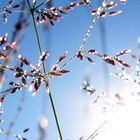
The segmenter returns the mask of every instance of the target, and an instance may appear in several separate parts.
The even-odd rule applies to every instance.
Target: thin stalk
[[[106,120],[102,123],[104,124],[102,124],[90,135],[91,136],[86,139],[89,140],[95,139],[96,136],[104,130],[102,130],[100,129],[104,127],[103,126],[107,123],[107,120]],[[99,132],[99,130],[100,130],[100,131]]]
[[[46,0],[44,1],[34,8],[34,10],[35,10],[46,3],[50,1],[51,0]]]
[[[23,13],[27,12],[27,13],[31,11],[27,9],[25,10],[11,10],[12,13]],[[4,13],[3,10],[1,13],[0,11],[0,15]]]
[[[31,4],[30,6],[29,0],[27,0],[28,6],[29,6],[32,18],[35,31],[37,41],[39,50],[40,52],[40,54],[42,54],[42,50],[40,40],[39,35],[36,24],[34,14],[34,9],[32,9]],[[62,134],[60,128],[57,115],[54,103],[51,93],[50,91],[49,96],[49,97],[51,104],[52,108],[55,119],[56,124],[60,139],[61,140],[63,140]],[[45,74],[46,72],[46,70],[44,62],[42,64],[44,72]],[[45,82],[47,82],[46,80]]]
[[[43,51],[42,50],[42,49],[39,37],[38,31],[35,20],[34,13],[33,14],[34,10],[32,8],[31,12],[33,23],[35,31],[37,41],[40,54],[41,55]],[[42,62],[43,68],[44,73],[46,73],[46,70],[44,62]]]
[[[93,28],[94,27],[96,22],[98,21],[96,20],[100,17],[96,14],[95,18],[93,20],[91,25],[88,30],[86,34],[80,47],[80,50],[83,51],[86,44],[89,38]]]
[[[59,134],[60,140],[64,140],[63,139],[61,131],[59,124],[58,119],[55,108],[54,102],[52,97],[51,90],[49,93],[49,97],[53,111],[55,119],[56,125],[57,125],[57,129]]]

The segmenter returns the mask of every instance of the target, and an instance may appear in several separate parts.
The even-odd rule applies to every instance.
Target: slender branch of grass
[[[51,0],[44,0],[44,1],[34,8],[34,10],[35,10],[40,7],[46,3],[50,1]]]
[[[37,40],[38,46],[40,53],[41,54],[42,54],[42,50],[40,41],[38,32],[35,20],[34,13],[34,9],[32,9],[31,4],[30,6],[29,0],[27,0],[28,6],[29,6],[32,18],[34,27]],[[51,104],[52,108],[55,119],[56,124],[60,139],[61,140],[63,140],[62,134],[60,128],[57,115],[54,103],[51,93],[50,91],[49,96],[49,97]],[[45,74],[46,72],[46,70],[44,62],[42,64],[44,72]],[[45,81],[46,83],[48,82],[46,81]]]
[[[104,127],[103,126],[107,123],[107,120],[105,120],[93,133],[86,139],[89,140],[95,139],[96,136],[104,130],[102,130],[100,129]],[[99,132],[99,130],[100,130],[100,131]]]
[[[96,13],[96,15],[95,18],[93,20],[91,25],[88,30],[86,34],[80,47],[80,49],[81,51],[85,49],[84,48],[89,38],[93,28],[94,27],[96,22],[99,17]]]
[[[12,13],[25,13],[26,12],[27,13],[31,11],[27,9],[25,10],[11,10]],[[0,15],[4,13],[5,12],[0,12]]]
[[[27,12],[27,13],[31,11],[28,9],[24,9],[26,10],[13,10],[10,12],[19,13],[23,13]]]
[[[77,54],[81,51],[83,51],[86,44],[89,38],[93,28],[95,25],[95,24],[97,21],[99,17],[100,16],[96,15],[92,22],[92,23],[85,36],[82,43],[81,44],[79,49],[78,52],[75,53],[68,61],[64,63],[60,69],[62,69],[66,67],[68,65],[75,59],[77,58]],[[49,79],[50,80],[55,76],[50,76]]]
[[[92,22],[92,23],[85,36],[82,43],[81,43],[79,51],[76,53],[65,63],[63,65],[61,68],[64,68],[65,67],[70,63],[76,58],[77,58],[77,56],[78,52],[84,50],[84,48],[90,36],[92,30],[95,25],[96,22],[98,18],[97,14],[96,16]]]
[[[35,31],[36,35],[36,37],[37,41],[40,54],[41,55],[43,51],[42,50],[40,41],[38,32],[35,20],[34,14],[34,10],[31,10],[31,13],[33,21]],[[43,68],[44,73],[46,73],[46,70],[44,62],[42,62]]]
[[[100,17],[97,15],[96,15],[92,22],[92,23],[85,36],[82,43],[81,43],[79,51],[72,56],[67,62],[62,65],[61,69],[65,67],[70,63],[76,58],[77,58],[77,56],[78,52],[84,50],[84,48],[89,38],[93,28],[94,27],[96,22],[98,21],[96,20]]]

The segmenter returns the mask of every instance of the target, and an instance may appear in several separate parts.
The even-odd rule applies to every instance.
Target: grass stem
[[[40,54],[41,56],[42,52],[42,49],[39,36],[38,30],[36,24],[36,22],[34,14],[34,10],[31,6],[29,2],[29,0],[27,0],[27,1],[30,11],[32,18],[35,31],[37,42]],[[60,140],[64,140],[63,139],[61,131],[59,124],[57,115],[54,103],[51,92],[49,94],[49,98],[51,103],[52,109],[54,116],[57,128],[59,134]],[[45,66],[44,61],[42,64],[44,73],[46,73],[47,72]]]

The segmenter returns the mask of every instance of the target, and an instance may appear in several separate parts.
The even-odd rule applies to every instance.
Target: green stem
[[[52,96],[51,92],[49,92],[49,97],[51,104],[54,114],[55,120],[57,127],[58,132],[59,134],[60,140],[64,140],[63,139],[61,131],[59,124],[58,119],[56,112],[55,107]]]
[[[34,14],[34,9],[32,9],[31,4],[30,6],[29,0],[27,0],[28,6],[29,6],[32,18],[34,27],[37,40],[39,50],[40,54],[42,54],[42,50],[40,41],[39,36],[39,35],[36,24]],[[54,116],[57,128],[59,134],[60,140],[63,140],[62,134],[60,128],[57,115],[54,103],[51,93],[50,91],[49,96],[49,97],[51,104]],[[46,70],[44,62],[42,64],[44,72],[45,74],[46,72]],[[46,80],[45,82],[47,82]]]
[[[33,14],[34,10],[32,8],[31,13],[32,17],[35,31],[36,35],[36,37],[37,41],[40,54],[41,55],[43,51],[42,50],[40,41],[38,32],[35,20],[34,13]],[[46,70],[44,62],[42,62],[43,68],[44,73],[46,73]]]

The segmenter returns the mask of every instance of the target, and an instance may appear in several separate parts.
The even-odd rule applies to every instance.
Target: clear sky
[[[71,72],[59,78],[53,78],[50,85],[58,116],[64,139],[65,140],[77,140],[81,136],[88,136],[93,132],[98,124],[95,123],[94,108],[89,108],[89,103],[94,100],[95,96],[89,96],[81,93],[80,88],[83,80],[89,73],[91,83],[98,93],[105,91],[105,83],[109,80],[104,78],[103,62],[98,58],[94,58],[95,66],[85,61],[81,63],[78,59],[72,62],[66,69],[71,70]],[[41,43],[44,51],[47,50],[51,53],[48,59],[45,63],[48,70],[56,62],[60,55],[67,51],[68,51],[68,55],[67,60],[77,52],[82,42],[85,35],[91,24],[94,17],[90,15],[91,9],[85,6],[83,7],[78,7],[68,12],[66,16],[58,22],[54,22],[54,26],[50,26],[49,31],[43,31],[44,29],[42,25],[38,25]],[[37,95],[33,98],[28,91],[28,89],[23,92],[18,92],[7,97],[3,106],[4,110],[3,118],[4,120],[2,127],[7,128],[9,123],[15,114],[22,94],[27,94],[24,102],[23,109],[13,129],[16,134],[26,128],[30,128],[30,131],[24,136],[27,136],[28,140],[37,140],[39,136],[38,125],[38,121],[41,116],[44,115],[48,118],[48,124],[46,140],[59,140],[55,123],[48,96],[46,93],[43,85],[39,90]],[[129,0],[125,5],[119,5],[113,9],[116,10],[123,10],[120,15],[104,18],[106,35],[106,41],[108,49],[108,54],[113,56],[122,50],[129,49],[135,52],[137,51],[137,40],[140,35],[140,0]],[[34,65],[38,64],[39,52],[33,27],[30,23],[30,26],[25,30],[21,44],[20,43],[18,53],[24,55]],[[86,49],[94,48],[102,54],[100,23],[98,20],[86,45]],[[6,33],[10,34],[13,29],[12,27],[17,17],[18,13],[12,13],[12,16],[8,16],[8,22],[4,26],[2,19],[2,15],[0,15],[0,36]],[[110,77],[110,93],[123,91],[123,86],[121,82]],[[65,6],[71,2],[68,0],[62,0],[58,2],[54,0],[54,5],[59,6]],[[115,67],[109,65],[109,72],[116,71]],[[5,84],[6,85],[10,76],[7,72]],[[123,60],[130,62],[128,56],[124,56]],[[94,1],[91,0],[93,5],[97,6],[98,0]],[[1,8],[5,4],[1,0],[0,6]],[[0,135],[0,140],[4,139],[3,135]],[[14,140],[15,138],[10,137],[10,140]],[[2,88],[5,89],[7,85]],[[15,0],[15,3],[19,1]]]

